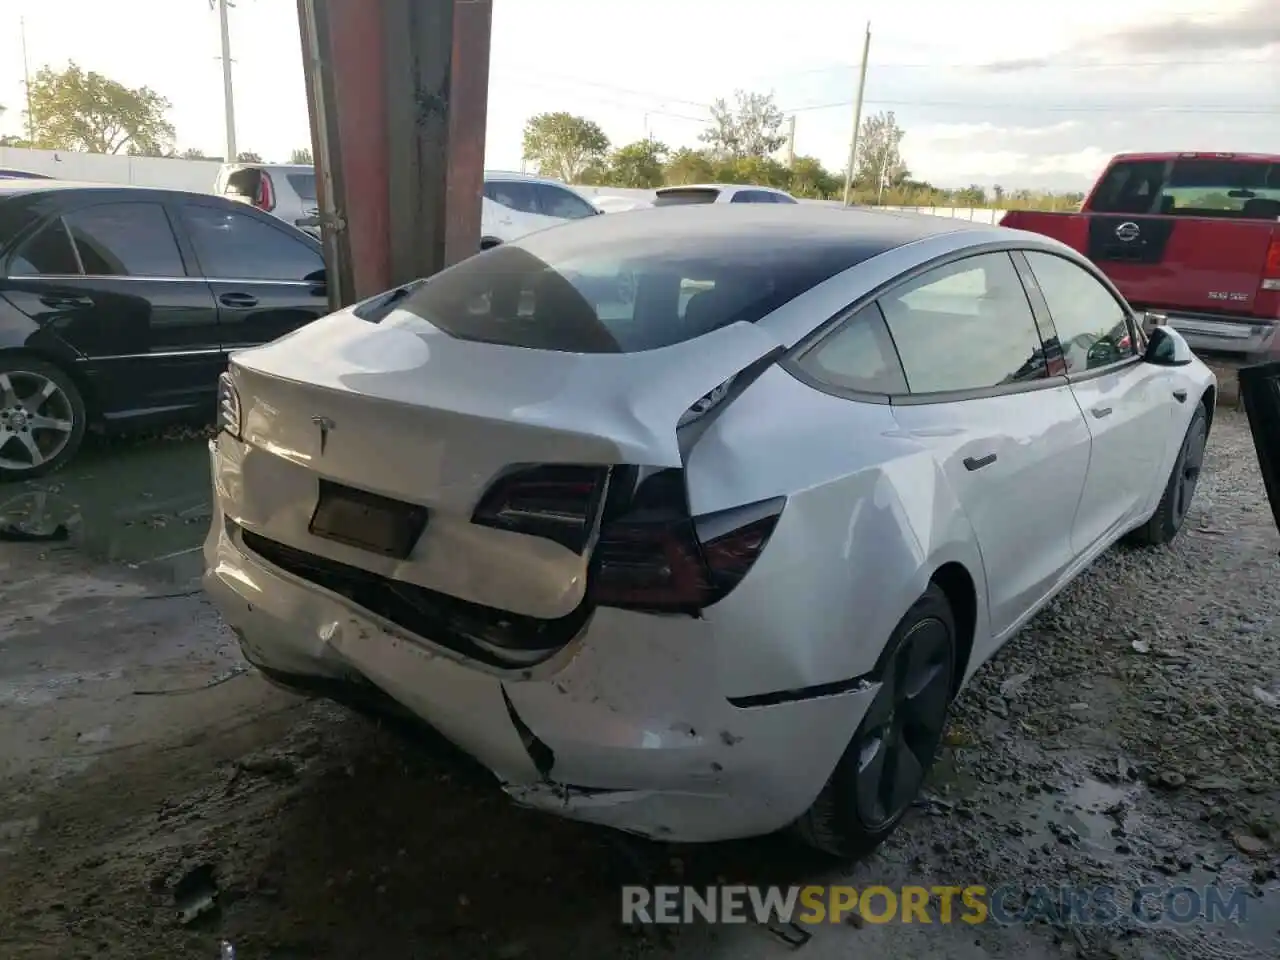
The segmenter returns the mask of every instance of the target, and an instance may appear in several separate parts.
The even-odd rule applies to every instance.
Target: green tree
[[[798,155],[795,159],[791,168],[788,189],[794,196],[817,199],[832,198],[842,191],[843,179],[825,169],[817,159]]]
[[[751,184],[776,187],[782,189],[789,188],[792,173],[785,165],[771,158],[749,156],[722,163],[714,167],[714,182],[740,184]]]
[[[731,161],[750,157],[761,158],[768,157],[781,148],[786,141],[786,135],[780,131],[785,117],[774,101],[772,94],[748,93],[740,90],[735,92],[732,107],[724,98],[716,99],[711,108],[711,123],[698,137],[706,146],[709,154],[716,160]]]
[[[185,150],[181,155],[183,159],[192,160],[198,160],[207,159],[206,154],[199,148],[192,147]]]
[[[257,153],[252,151],[242,151],[237,154],[237,161],[245,163],[263,163],[263,157]]]
[[[900,147],[905,135],[892,110],[871,115],[863,120],[859,136],[855,181],[860,188],[879,192],[882,182],[887,186],[899,186],[911,176],[900,154]]]
[[[693,184],[710,182],[714,179],[715,170],[710,160],[704,152],[687,148],[682,148],[673,152],[668,159],[664,171],[664,182],[669,185]]]
[[[593,121],[564,112],[552,112],[536,115],[527,120],[523,135],[523,159],[535,162],[542,174],[556,177],[567,182],[575,182],[591,166],[604,164],[611,143],[600,126]]]
[[[291,153],[289,163],[299,165],[311,165],[314,163],[311,149],[308,147],[294,149]]]
[[[645,139],[619,148],[610,156],[608,170],[608,182],[612,185],[635,188],[654,188],[664,185],[664,164],[669,150],[665,144],[651,139]]]
[[[148,87],[129,88],[95,71],[85,72],[72,61],[64,71],[56,72],[46,65],[37,72],[30,85],[31,118],[35,145],[40,148],[107,154],[115,154],[129,147],[147,155],[161,155],[172,144],[174,129],[165,116],[171,105],[168,100]]]

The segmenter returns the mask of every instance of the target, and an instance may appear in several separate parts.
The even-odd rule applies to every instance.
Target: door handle
[[[1174,398],[1180,403],[1182,403],[1186,401],[1188,394],[1185,389],[1178,389],[1173,391]]]
[[[223,306],[238,308],[250,308],[258,305],[258,299],[252,295],[232,292],[233,293],[225,293],[219,296],[219,301]]]
[[[1092,415],[1096,418],[1101,419],[1111,415],[1113,409],[1109,407],[1096,407],[1091,410]]]
[[[40,302],[44,305],[53,308],[77,308],[81,309],[91,307],[95,304],[91,298],[80,296],[65,296],[47,295],[40,297]]]
[[[997,461],[997,456],[994,452],[980,458],[969,457],[964,459],[963,463],[967,470],[972,471],[976,471]]]

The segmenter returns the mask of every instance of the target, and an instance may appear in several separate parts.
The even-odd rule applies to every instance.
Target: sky
[[[906,134],[901,150],[913,176],[941,186],[990,185],[1062,190],[1085,189],[1115,152],[1137,150],[1280,151],[1280,0],[1080,0],[1048,6],[1002,0],[894,0],[893,4],[838,0],[494,0],[486,165],[519,170],[523,124],[540,111],[566,111],[596,120],[616,146],[651,135],[672,147],[696,145],[711,102],[740,90],[773,94],[779,107],[796,117],[796,150],[840,171],[847,158],[864,30],[872,23],[863,114],[892,110]],[[131,86],[148,86],[170,99],[178,146],[221,155],[224,139],[218,18],[205,0],[0,0],[0,133],[22,133],[24,29],[29,66],[63,68],[69,60]],[[295,0],[236,0],[230,15],[238,147],[277,161],[310,142]]]

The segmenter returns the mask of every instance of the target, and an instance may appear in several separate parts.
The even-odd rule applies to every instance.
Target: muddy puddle
[[[207,441],[203,437],[180,439],[156,438],[108,441],[92,437],[74,463],[59,473],[36,481],[0,485],[0,528],[7,538],[21,537],[48,540],[52,546],[77,550],[94,559],[140,568],[160,578],[182,583],[200,574],[200,545],[206,532],[211,507]]]

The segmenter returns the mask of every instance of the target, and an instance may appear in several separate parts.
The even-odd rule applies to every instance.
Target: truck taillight
[[[1267,291],[1280,291],[1280,236],[1273,236],[1268,249],[1260,288]]]
[[[536,465],[517,469],[501,477],[492,484],[474,511],[472,523],[550,540],[580,554],[586,549],[608,485],[609,469],[604,467],[568,465]]]
[[[266,212],[271,212],[275,206],[274,187],[271,177],[267,172],[263,171],[260,176],[253,201],[253,205]]]

